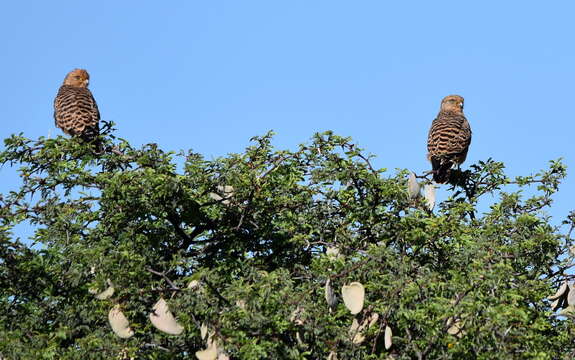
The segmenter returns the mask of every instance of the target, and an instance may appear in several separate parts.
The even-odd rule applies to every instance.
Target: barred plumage
[[[99,124],[100,116],[98,108],[92,94],[88,88],[89,80],[89,75],[86,70],[80,69],[76,69],[67,74],[63,84],[60,88],[54,102],[54,117],[56,126],[62,129],[64,133],[72,136],[77,137],[89,142],[94,140],[99,134]],[[99,148],[98,143],[95,147]]]
[[[464,100],[461,96],[455,95],[446,96],[442,101],[440,111],[437,117],[433,122],[428,135],[428,159],[432,164],[434,181],[438,183],[445,183],[449,177],[450,169],[455,165],[459,165],[465,161],[471,140],[472,134],[469,123],[463,113],[463,108]]]

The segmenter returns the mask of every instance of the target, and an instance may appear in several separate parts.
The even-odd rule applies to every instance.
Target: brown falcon
[[[57,127],[61,128],[63,132],[74,137],[78,137],[85,141],[92,142],[99,134],[99,124],[100,116],[98,108],[93,96],[88,88],[89,80],[89,75],[87,71],[83,69],[75,69],[68,73],[63,82],[54,101],[54,113],[55,123]],[[99,144],[96,144],[96,149],[100,148]]]
[[[471,141],[472,133],[469,123],[463,113],[464,101],[463,97],[456,95],[451,95],[444,98],[441,103],[440,111],[436,118],[432,123],[428,136],[428,160],[431,161],[433,170],[433,180],[437,183],[445,183],[449,178],[451,168],[456,165],[458,166],[465,161]]]

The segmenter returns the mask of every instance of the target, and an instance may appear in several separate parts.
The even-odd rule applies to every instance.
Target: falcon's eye
[[[76,81],[77,80],[80,80],[80,76],[75,76]]]

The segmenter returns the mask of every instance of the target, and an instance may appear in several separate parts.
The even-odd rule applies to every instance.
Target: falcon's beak
[[[459,105],[461,110],[463,110],[464,106],[464,104],[462,101]]]
[[[87,78],[84,82],[86,87],[87,86],[89,85],[89,81]]]

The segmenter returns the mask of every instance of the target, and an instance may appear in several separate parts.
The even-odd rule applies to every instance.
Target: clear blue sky
[[[571,173],[557,199],[554,215],[561,217],[575,207],[575,176],[573,103],[575,76],[574,16],[575,4],[571,1],[542,2],[528,1],[445,2],[441,1],[261,1],[5,1],[0,7],[0,31],[2,38],[0,57],[0,139],[22,131],[29,137],[61,134],[53,125],[52,101],[67,71],[79,66],[91,72],[91,86],[103,119],[116,121],[119,135],[136,145],[153,142],[171,150],[192,149],[210,158],[244,150],[250,137],[272,129],[277,132],[276,146],[293,148],[309,139],[314,132],[328,130],[354,138],[360,146],[377,155],[376,166],[390,168],[408,168],[420,172],[430,167],[425,158],[427,131],[443,96],[455,93],[466,97],[466,113],[473,130],[473,140],[466,165],[489,157],[505,162],[512,175],[526,174],[545,167],[550,159],[564,157]],[[9,168],[0,169],[0,192],[6,191],[14,179]]]

